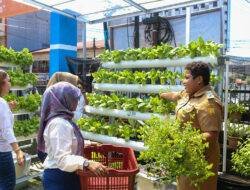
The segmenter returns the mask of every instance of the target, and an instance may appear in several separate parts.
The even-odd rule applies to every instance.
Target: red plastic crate
[[[137,163],[133,150],[130,148],[116,146],[110,145],[101,145],[99,146],[89,146],[84,148],[84,156],[85,158],[99,162],[108,167],[109,172],[107,175],[100,177],[96,176],[95,174],[88,170],[81,170],[77,171],[78,176],[79,174],[81,186],[81,190],[134,190],[135,175],[139,172],[139,169]]]

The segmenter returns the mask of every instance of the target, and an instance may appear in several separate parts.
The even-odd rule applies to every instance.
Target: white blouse
[[[1,96],[0,99],[0,152],[7,152],[12,151],[12,148],[10,144],[17,141],[14,135],[13,125],[14,123],[14,117],[7,102]]]
[[[77,169],[81,169],[83,168],[83,164],[86,159],[85,158],[81,156],[75,155],[77,151],[77,140],[72,126],[69,121],[59,117],[55,118],[50,121],[45,129],[43,136],[44,136],[45,144],[45,151],[48,155],[45,160],[44,165],[45,169],[58,168],[64,171],[69,172],[73,172],[77,170]]]

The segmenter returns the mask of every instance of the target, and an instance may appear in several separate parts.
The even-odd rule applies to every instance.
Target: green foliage
[[[245,105],[243,104],[237,103],[239,104],[231,103],[229,104],[228,105],[228,111],[229,115],[233,113],[240,113],[241,114],[246,112],[247,111]]]
[[[163,182],[168,183],[175,181],[177,176],[185,176],[189,177],[194,185],[197,185],[205,180],[209,177],[214,175],[211,169],[213,165],[208,163],[205,159],[205,150],[208,146],[208,143],[204,143],[204,139],[200,132],[192,127],[191,124],[187,124],[181,127],[180,122],[171,120],[163,121],[157,118],[152,118],[145,123],[149,126],[143,128],[143,133],[142,138],[145,144],[149,148],[141,153],[140,158],[144,160],[149,161],[149,172],[150,174],[160,178]]]
[[[112,61],[111,60],[111,54],[109,50],[105,50],[104,52],[98,55],[98,58],[102,60],[104,62]]]
[[[219,56],[219,51],[222,46],[222,45],[214,43],[213,41],[209,41],[205,42],[200,36],[197,40],[198,41],[191,41],[188,45],[188,46],[190,53],[190,57],[194,57],[205,56]]]
[[[147,112],[154,113],[165,114],[173,112],[176,105],[175,103],[165,100],[162,99],[158,96],[152,96],[148,99],[136,98],[129,98],[125,96],[117,95],[115,93],[111,93],[111,95],[110,96],[101,94],[91,93],[92,94],[87,94],[87,97],[89,101],[89,105],[96,107],[102,107],[112,109],[122,109],[128,111],[132,111]]]
[[[115,61],[114,62],[114,63],[118,63],[122,61],[124,58],[125,52],[124,51],[114,50],[115,51],[111,51],[111,60]]]
[[[16,55],[14,50],[11,48],[9,48],[9,49],[3,46],[0,46],[0,62],[15,63],[16,59]]]
[[[160,78],[161,74],[162,73],[158,70],[153,69],[148,72],[147,73],[148,78],[151,80],[151,84],[154,85],[155,85],[157,80]]]
[[[23,67],[31,65],[33,63],[33,59],[32,55],[27,48],[24,48],[22,51],[18,52],[15,51],[11,48],[9,48],[9,49],[3,46],[0,46],[0,62],[6,62],[8,63],[17,65],[23,68]]]
[[[28,84],[32,84],[32,85],[36,84],[37,80],[37,76],[35,74],[31,73],[25,73],[21,70],[20,69],[13,71],[10,70],[8,71],[7,72],[10,77],[11,81],[11,85],[14,86],[22,86],[20,87],[27,86]]]
[[[184,57],[189,56],[192,58],[202,56],[219,56],[219,51],[222,46],[212,41],[205,41],[200,37],[195,41],[191,41],[187,46],[181,45],[177,47],[174,47],[168,44],[162,44],[158,46],[152,47],[134,49],[130,49],[130,48],[124,51],[120,50],[109,51],[105,50],[102,54],[98,55],[102,62],[112,61],[116,63],[118,63],[124,60],[127,61],[145,60],[158,59],[164,59],[169,58],[171,59],[176,58],[180,58]]]
[[[232,169],[241,175],[246,177],[250,177],[250,138],[248,138],[244,143],[240,145],[240,146],[236,151],[236,152],[232,154],[232,158],[231,160],[233,165]]]
[[[13,111],[23,110],[27,110],[25,111],[32,112],[37,111],[39,107],[41,104],[41,95],[37,94],[38,93],[33,94],[29,94],[26,96],[19,97],[14,94],[11,93],[4,97],[4,98],[7,102],[14,101],[18,102],[17,103],[17,106],[15,110]]]
[[[154,85],[159,82],[163,85],[167,84],[165,83],[171,84],[175,84],[176,79],[182,80],[182,74],[178,72],[174,72],[169,70],[162,71],[153,69],[147,72],[143,71],[136,71],[133,73],[132,71],[128,70],[117,71],[113,71],[102,69],[100,69],[96,72],[91,74],[94,78],[95,82],[100,83],[113,83],[124,84],[122,83],[131,84],[140,84],[144,85],[149,83]]]
[[[37,111],[39,106],[41,105],[41,95],[37,94],[29,94],[28,96],[24,97],[19,97],[19,102],[18,102],[21,108],[23,108],[28,111],[31,112]]]
[[[129,62],[129,60],[134,61],[138,60],[138,53],[142,50],[138,49],[130,49],[130,48],[126,50],[125,53],[123,61],[124,60],[128,60]]]
[[[114,122],[110,123],[107,121],[102,117],[95,118],[91,117],[87,117],[85,118],[80,118],[77,122],[78,125],[81,129],[82,130],[94,133],[122,138],[126,140],[130,140],[131,138],[135,138],[140,137],[140,129],[139,131],[140,124],[136,121],[133,120],[117,119]]]
[[[156,49],[158,53],[158,58],[161,59],[172,58],[170,53],[171,51],[174,47],[168,44],[161,43],[161,45],[157,46]]]
[[[145,85],[147,81],[147,73],[144,71],[135,71],[134,75],[135,79],[135,81],[138,85],[139,84]]]
[[[228,136],[235,137],[243,138],[248,137],[250,137],[250,125],[237,123],[232,123],[228,122],[227,126],[228,132]]]
[[[210,84],[213,86],[217,84],[222,80],[221,76],[218,76],[212,71],[210,75]]]
[[[33,63],[33,59],[32,55],[27,48],[24,48],[22,51],[18,52],[16,52],[16,61],[14,62],[16,65],[20,65],[23,69],[23,67],[31,65]]]
[[[33,117],[30,119],[18,121],[15,121],[14,124],[14,132],[16,136],[27,136],[33,134],[37,132],[39,127],[39,118],[37,117]]]

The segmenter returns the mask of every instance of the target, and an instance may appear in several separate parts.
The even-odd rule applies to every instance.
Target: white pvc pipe
[[[144,113],[133,111],[129,111],[114,109],[110,109],[97,107],[89,106],[85,106],[84,108],[87,113],[95,114],[100,115],[115,117],[130,119],[141,120],[147,120],[154,116],[158,117],[162,119],[165,119],[165,116],[163,115],[151,113]]]
[[[118,84],[100,83],[93,83],[93,86],[95,90],[106,91],[112,91],[127,92],[146,93],[155,93],[157,94],[163,92],[172,91],[176,92],[180,91],[184,89],[184,86],[182,85],[149,85],[131,84]]]
[[[102,67],[105,68],[113,69],[118,68],[157,68],[176,67],[182,67],[191,62],[197,62],[199,61],[212,64],[213,65],[217,65],[217,58],[212,56],[208,56],[206,57],[194,57],[196,58],[187,57],[175,59],[159,59],[147,60],[127,61],[121,61],[120,63],[108,62],[102,63]]]
[[[191,10],[189,6],[187,7],[186,8],[186,44],[187,46],[190,41],[190,28],[191,14]]]
[[[111,137],[106,135],[97,134],[89,132],[83,131],[81,131],[84,138],[85,139],[86,139],[102,143],[106,144],[110,144],[120,146],[129,147],[137,151],[142,151],[147,149],[144,145],[144,143],[143,142],[131,141],[130,140],[126,141],[125,139],[115,137]]]
[[[82,38],[83,47],[82,52],[83,50],[83,58],[85,59],[87,56],[86,39],[86,22],[83,22]]]
[[[14,64],[4,62],[0,62],[0,67],[9,68],[15,68],[20,67],[18,65],[14,65]]]
[[[28,84],[28,85],[23,87],[17,86],[13,86],[9,89],[12,91],[21,91],[26,90],[33,87],[32,85]]]
[[[228,111],[228,95],[229,79],[229,62],[226,61],[225,64],[226,62],[226,71],[225,75],[226,73],[225,80],[225,89],[224,106],[224,121],[223,126],[224,124],[223,130],[224,128],[223,143],[223,165],[222,172],[226,172],[226,165],[227,149],[227,127]]]
[[[15,112],[14,111],[13,116],[24,115],[28,115],[32,114],[32,112],[28,112],[24,110],[19,110],[21,111]]]

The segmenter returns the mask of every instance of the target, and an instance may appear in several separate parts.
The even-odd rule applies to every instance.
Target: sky
[[[231,1],[230,12],[229,33],[229,40],[230,38],[229,45],[229,54],[233,55],[250,57],[250,26],[249,22],[250,16],[250,0],[229,0]]]
[[[97,24],[88,24],[86,25],[87,31],[86,35],[87,39],[87,41],[92,41],[94,37],[95,38],[97,39],[95,40],[102,40],[104,39],[103,28],[103,24],[101,23]]]

